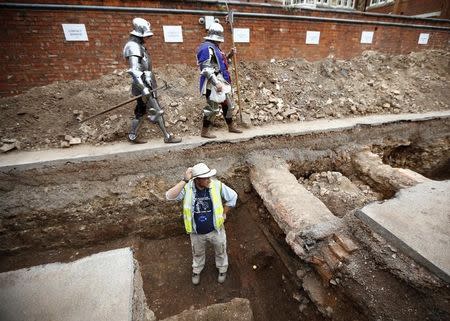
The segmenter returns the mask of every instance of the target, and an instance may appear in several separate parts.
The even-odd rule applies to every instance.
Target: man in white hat
[[[174,186],[166,192],[166,200],[172,200],[183,201],[183,211],[184,223],[186,231],[190,236],[192,246],[193,264],[192,284],[198,285],[200,281],[200,274],[204,267],[205,263],[205,252],[206,242],[213,244],[215,251],[215,264],[219,272],[218,277],[218,282],[222,284],[225,280],[228,267],[228,258],[226,248],[226,235],[224,224],[227,213],[231,207],[235,207],[237,199],[237,193],[232,189],[223,183],[213,177],[216,173],[216,169],[210,169],[205,163],[199,163],[194,166],[186,170],[184,178]]]

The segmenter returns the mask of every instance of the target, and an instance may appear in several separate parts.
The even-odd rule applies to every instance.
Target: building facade
[[[284,6],[292,8],[308,8],[315,9],[320,8],[353,10],[365,12],[411,16],[414,16],[424,18],[439,18],[450,19],[450,14],[449,10],[450,6],[450,0],[281,0]]]

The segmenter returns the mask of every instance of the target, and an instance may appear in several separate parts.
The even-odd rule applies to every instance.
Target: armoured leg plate
[[[164,136],[164,143],[176,143],[181,142],[181,138],[179,138],[168,132],[166,128],[163,113],[164,115],[164,110],[160,106],[158,100],[152,97],[150,97],[147,103],[147,107],[148,117],[149,121],[158,125]]]
[[[213,121],[215,117],[221,113],[221,111],[220,104],[219,104],[208,99],[207,100],[207,105],[204,107],[203,112],[203,116],[210,121]]]
[[[128,135],[128,139],[132,142],[136,142],[137,141],[138,133],[139,128],[142,122],[142,117],[138,118],[133,118],[131,122],[131,127],[130,131]]]

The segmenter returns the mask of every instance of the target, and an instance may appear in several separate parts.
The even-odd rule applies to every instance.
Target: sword
[[[143,97],[148,96],[148,93],[147,95],[141,94],[118,104],[114,106],[99,113],[89,117],[79,122],[80,124],[92,119],[109,112],[120,107],[136,100]],[[149,94],[157,91],[169,89],[171,87],[170,86],[167,82],[163,80],[164,84],[164,85],[149,91]]]

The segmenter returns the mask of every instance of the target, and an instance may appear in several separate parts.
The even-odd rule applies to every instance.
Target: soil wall
[[[0,26],[4,31],[0,40],[0,96],[14,95],[33,87],[44,85],[60,80],[80,79],[85,80],[98,78],[102,75],[127,67],[122,56],[122,49],[131,28],[131,20],[138,15],[151,21],[155,35],[147,44],[155,66],[178,63],[196,66],[195,50],[205,33],[205,26],[199,23],[199,18],[206,15],[217,16],[223,23],[227,9],[221,4],[194,2],[165,1],[163,6],[158,2],[103,1],[101,5],[93,0],[69,5],[48,5],[0,3]],[[364,13],[303,10],[285,11],[281,6],[232,4],[235,14],[234,28],[250,28],[250,43],[237,43],[239,59],[247,61],[293,58],[304,58],[308,60],[318,60],[330,56],[340,59],[346,59],[359,55],[365,50],[376,50],[388,53],[407,53],[424,49],[447,49],[450,37],[450,22],[362,14]],[[65,41],[62,24],[85,24],[89,41]],[[163,26],[181,25],[183,29],[183,43],[165,43],[163,35]],[[320,41],[318,45],[305,44],[306,31],[320,31]],[[360,44],[361,31],[374,31],[373,44]],[[428,45],[418,45],[419,33],[429,33]],[[231,35],[227,29],[224,49],[228,50],[231,44]],[[175,10],[169,13],[162,8]]]
[[[165,201],[165,192],[180,180],[186,168],[202,160],[218,170],[218,178],[238,191],[240,202],[245,202],[250,196],[252,189],[249,181],[247,159],[251,153],[260,153],[278,156],[292,164],[291,170],[300,176],[307,176],[312,173],[334,170],[352,174],[349,155],[367,146],[392,150],[401,145],[420,146],[427,143],[437,151],[423,149],[431,155],[429,164],[420,163],[422,168],[434,168],[448,153],[438,141],[448,139],[449,123],[447,118],[415,122],[403,122],[377,126],[359,126],[353,129],[296,136],[274,137],[262,137],[238,143],[207,144],[190,148],[172,148],[168,150],[147,150],[92,159],[63,160],[46,164],[3,167],[0,171],[0,209],[1,217],[0,254],[10,254],[25,251],[66,247],[81,247],[93,244],[101,244],[129,236],[141,236],[147,238],[160,238],[183,233],[180,203]],[[440,150],[442,157],[434,157]]]

